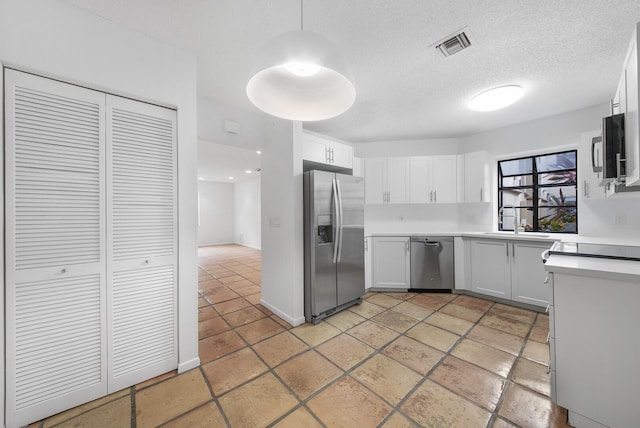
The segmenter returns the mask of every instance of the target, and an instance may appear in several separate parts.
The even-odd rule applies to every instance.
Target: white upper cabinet
[[[367,204],[407,203],[409,200],[409,158],[367,158],[365,161],[365,196]]]
[[[638,49],[640,33],[640,23],[637,23],[635,28],[627,54],[625,58],[623,74],[621,80],[624,84],[619,87],[620,101],[620,112],[625,113],[625,132],[626,170],[626,185],[640,185],[640,149],[639,116],[638,101],[640,97],[639,89],[638,58]]]
[[[303,132],[303,159],[316,162],[351,169],[353,168],[353,147],[317,135]]]
[[[457,194],[457,155],[451,155],[449,156],[434,156],[412,157],[410,163],[410,186],[411,190],[410,194],[412,203],[454,203],[458,201]]]
[[[462,202],[478,203],[479,202],[490,202],[490,190],[489,156],[487,152],[482,151],[467,153],[462,156],[462,171],[464,186],[464,197]]]

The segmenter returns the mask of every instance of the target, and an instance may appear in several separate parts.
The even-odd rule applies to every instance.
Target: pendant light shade
[[[303,121],[316,121],[334,117],[348,110],[355,101],[355,89],[349,66],[335,46],[330,42],[318,34],[306,31],[292,31],[276,36],[264,45],[255,59],[250,80],[247,85],[247,96],[254,105],[266,113],[285,119]]]

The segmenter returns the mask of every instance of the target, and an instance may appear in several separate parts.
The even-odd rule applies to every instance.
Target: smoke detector
[[[449,36],[434,44],[435,48],[439,50],[442,55],[446,58],[472,46],[472,39],[469,32],[468,28],[465,28]]]

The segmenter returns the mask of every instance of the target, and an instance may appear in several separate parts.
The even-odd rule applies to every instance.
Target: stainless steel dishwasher
[[[439,291],[448,290],[450,291],[454,289],[455,282],[454,275],[454,238],[441,236],[419,236],[415,235],[411,237],[411,254],[410,277],[412,290],[435,290]]]

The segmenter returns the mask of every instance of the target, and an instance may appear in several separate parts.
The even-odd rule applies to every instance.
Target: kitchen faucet
[[[505,216],[504,209],[513,209],[513,215],[506,215],[506,217],[510,217],[514,219],[514,234],[518,234],[518,228],[520,224],[520,220],[519,216],[520,212],[518,207],[511,205],[502,206],[499,210],[498,214],[499,220],[499,225],[502,226],[504,225],[504,218]]]

